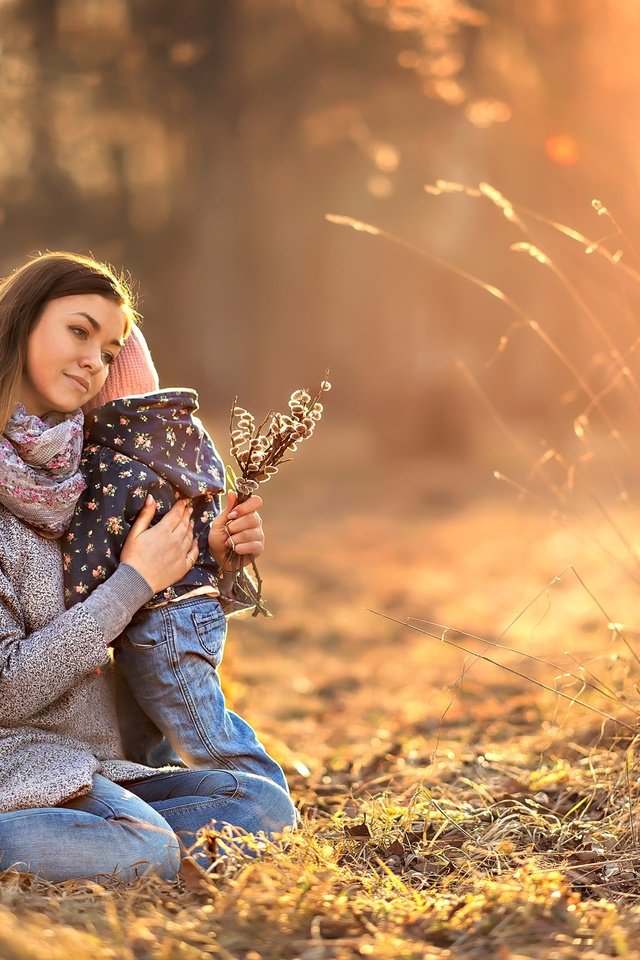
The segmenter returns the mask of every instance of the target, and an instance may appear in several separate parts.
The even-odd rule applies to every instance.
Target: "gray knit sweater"
[[[0,505],[0,812],[57,804],[88,792],[95,772],[117,782],[142,778],[158,771],[124,760],[114,706],[108,644],[121,633],[135,612],[152,597],[153,590],[134,569],[124,563],[84,601],[66,612],[63,597],[62,559],[59,541],[44,539]]]

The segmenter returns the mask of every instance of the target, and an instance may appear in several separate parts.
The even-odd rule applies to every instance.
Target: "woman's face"
[[[70,414],[97,394],[106,380],[110,364],[123,346],[126,326],[125,316],[117,303],[98,294],[65,296],[46,303],[28,338],[27,356],[19,399],[24,405],[28,413],[41,416],[54,411]]]

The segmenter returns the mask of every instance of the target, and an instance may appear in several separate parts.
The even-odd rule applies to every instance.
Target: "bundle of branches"
[[[228,486],[237,493],[240,504],[256,493],[259,487],[277,473],[280,465],[292,458],[285,454],[295,452],[299,444],[313,434],[316,423],[322,418],[323,406],[320,400],[322,394],[331,390],[331,384],[325,378],[321,383],[318,391],[313,398],[307,388],[295,389],[288,402],[289,414],[270,411],[256,427],[256,418],[246,410],[238,405],[236,396],[232,407],[230,420],[231,454],[237,464],[239,476],[231,468],[227,468]],[[247,574],[241,557],[230,547],[224,559],[225,567],[231,564],[234,586],[234,595],[243,602],[254,604],[253,615],[271,615],[262,601],[262,582],[253,555],[249,555],[249,562],[255,577],[255,581]]]

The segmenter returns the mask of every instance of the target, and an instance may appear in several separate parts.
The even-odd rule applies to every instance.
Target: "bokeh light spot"
[[[375,197],[382,199],[390,197],[394,191],[394,187],[392,182],[387,176],[381,175],[371,175],[367,181],[367,190]]]
[[[428,81],[423,85],[423,91],[427,97],[435,99],[440,99],[452,106],[459,105],[463,103],[465,99],[465,92],[461,85],[456,81],[452,79],[440,79]]]
[[[511,109],[504,101],[483,99],[468,104],[465,111],[467,117],[473,125],[482,128],[487,128],[491,126],[495,123],[500,123],[507,122],[511,117]]]
[[[199,61],[205,52],[203,46],[189,41],[181,41],[173,44],[170,49],[169,53],[171,62],[177,66],[184,67],[190,66]]]
[[[407,49],[400,52],[398,56],[398,62],[400,66],[406,69],[417,69],[420,64],[422,59],[420,55],[414,50]]]
[[[547,138],[545,145],[545,151],[548,157],[554,162],[560,165],[566,166],[570,166],[574,165],[578,162],[580,151],[579,145],[577,141],[572,135],[563,133],[553,135]]]
[[[386,143],[376,142],[371,146],[371,153],[375,164],[378,169],[383,172],[393,172],[398,168],[400,161],[400,154],[397,148],[391,144]]]

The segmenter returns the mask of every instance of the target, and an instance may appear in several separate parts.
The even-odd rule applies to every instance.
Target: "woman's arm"
[[[0,572],[0,724],[10,726],[26,721],[60,697],[83,676],[108,662],[108,644],[127,624],[138,608],[152,596],[151,588],[134,569],[122,563],[111,578],[97,589],[85,602],[62,614],[44,627],[26,635],[20,601],[7,577]]]
[[[152,496],[163,514],[167,513],[175,502],[174,490],[148,467],[132,460],[122,465],[128,472],[135,468],[135,480],[123,478],[120,483],[105,485],[104,463],[110,470],[118,468],[112,451],[101,448],[100,455],[86,454],[83,473],[86,489],[77,502],[71,523],[62,541],[66,608],[70,607],[88,597],[99,584],[107,581],[117,568],[124,543],[148,495]]]
[[[196,560],[198,548],[193,538],[189,510],[183,502],[175,505],[153,528],[148,526],[156,509],[152,500],[141,511],[123,547],[120,564],[112,576],[102,584],[83,602],[61,614],[44,627],[30,634],[26,633],[21,599],[4,572],[0,570],[0,724],[9,726],[26,721],[60,697],[85,675],[107,663],[109,643],[121,633],[137,610],[158,591],[177,581]]]

